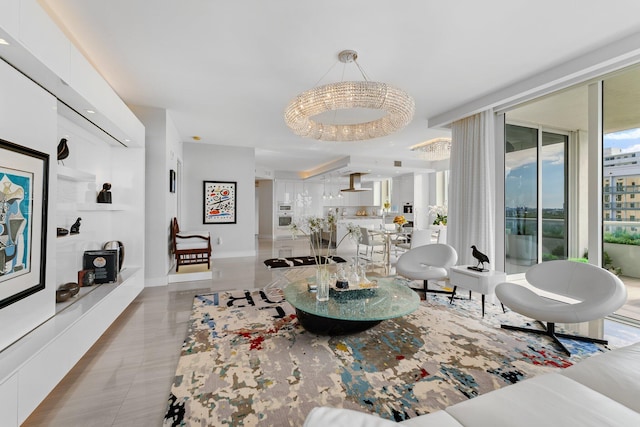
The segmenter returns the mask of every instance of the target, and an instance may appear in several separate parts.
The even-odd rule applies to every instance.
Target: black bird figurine
[[[59,143],[57,149],[57,160],[60,161],[66,159],[69,155],[70,153],[66,138],[62,138]]]
[[[81,219],[82,218],[78,217],[74,224],[70,227],[70,234],[79,234],[80,231]]]
[[[478,264],[477,264],[475,269],[476,269],[480,271],[486,270],[484,264],[486,263],[490,263],[488,256],[478,250],[475,245],[471,245],[472,251],[472,256],[478,260]],[[480,264],[482,264],[482,267],[480,267]]]

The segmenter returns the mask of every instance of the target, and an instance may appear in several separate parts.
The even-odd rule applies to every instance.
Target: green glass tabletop
[[[377,278],[378,288],[363,291],[352,291],[332,292],[328,301],[320,302],[316,300],[316,293],[308,290],[307,281],[299,281],[288,284],[284,289],[285,299],[296,309],[312,315],[340,320],[363,321],[376,321],[400,317],[409,314],[418,308],[420,299],[416,292],[404,285],[396,282],[394,278]]]

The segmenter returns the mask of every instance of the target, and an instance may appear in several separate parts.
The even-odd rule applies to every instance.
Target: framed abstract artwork
[[[204,181],[204,209],[203,224],[236,224],[236,215],[237,183],[225,181]]]
[[[0,139],[0,309],[16,302],[45,288],[48,187],[49,155]]]

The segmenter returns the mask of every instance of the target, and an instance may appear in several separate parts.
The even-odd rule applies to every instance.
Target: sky
[[[640,152],[640,128],[637,128],[608,134],[603,135],[604,148],[620,148],[624,152]]]
[[[522,150],[522,151],[510,153],[507,163],[507,206],[535,206],[536,202],[535,191],[536,174],[535,161],[535,150]],[[553,146],[547,146],[547,150],[543,151],[543,176],[544,176],[542,200],[544,208],[559,208],[563,207],[564,178],[563,153],[562,146],[558,144]],[[604,148],[618,148],[623,152],[640,152],[640,128],[636,128],[619,132],[607,134],[603,136]]]
[[[506,159],[506,205],[510,207],[523,206],[532,207],[537,204],[536,195],[536,176],[537,172],[536,161],[536,149],[528,149],[509,153]],[[543,208],[562,208],[564,204],[564,148],[562,144],[554,144],[543,147],[543,160],[542,169],[543,177],[542,200]]]

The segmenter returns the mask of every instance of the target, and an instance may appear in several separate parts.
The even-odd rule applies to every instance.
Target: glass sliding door
[[[507,274],[512,274],[524,272],[532,265],[537,263],[538,253],[537,239],[538,233],[537,215],[538,205],[538,129],[507,124],[505,131],[505,253],[505,270]]]
[[[537,128],[507,124],[505,130],[505,269],[508,274],[524,273],[532,265],[542,261],[567,258],[567,157],[568,135],[544,131]]]
[[[567,246],[567,217],[566,213],[567,199],[567,157],[568,136],[560,134],[542,131],[541,161],[541,205],[542,227],[542,261],[561,259],[566,259],[568,250]]]

